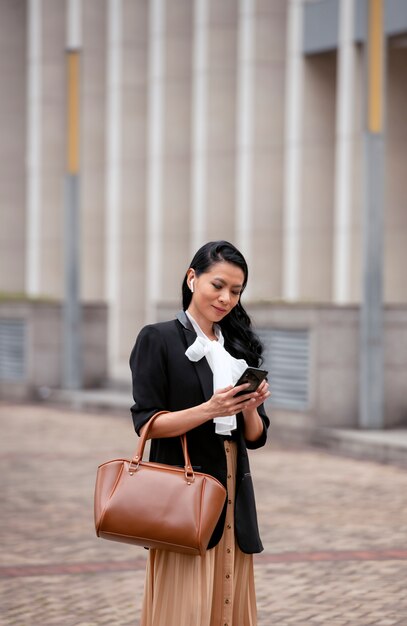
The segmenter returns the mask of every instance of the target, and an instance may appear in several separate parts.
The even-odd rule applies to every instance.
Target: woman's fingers
[[[269,382],[268,384],[267,380],[263,380],[259,386],[257,390],[258,393],[262,394],[266,392],[269,386]]]
[[[250,385],[250,383],[244,383],[238,386],[232,387],[232,394],[231,392],[232,397],[236,397],[239,393],[243,391],[244,392]]]
[[[267,381],[263,381],[259,387],[255,392],[239,394],[239,392],[243,391],[249,387],[250,383],[245,383],[236,387],[230,386],[216,390],[211,400],[217,417],[232,415],[251,407],[255,408],[264,402],[266,398],[270,396],[268,389],[269,386]]]

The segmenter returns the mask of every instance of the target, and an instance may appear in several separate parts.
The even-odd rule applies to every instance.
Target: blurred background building
[[[267,364],[274,375],[276,416],[290,410],[302,422],[313,419],[334,425],[356,425],[358,420],[358,313],[362,295],[362,224],[365,111],[366,0],[84,0],[77,4],[81,23],[80,251],[79,256],[81,300],[88,307],[107,305],[107,365],[109,378],[128,378],[128,355],[141,325],[164,318],[179,308],[181,279],[195,250],[206,240],[229,239],[241,248],[248,259],[251,277],[245,300],[267,345]],[[66,47],[69,0],[0,0],[0,291],[30,298],[64,298],[64,253],[63,182],[66,171],[67,115]],[[383,298],[385,305],[385,387],[386,425],[400,424],[407,416],[407,209],[407,1],[384,0],[385,64],[385,109]],[[3,315],[3,337],[14,315],[9,307]],[[105,341],[99,309],[97,342]],[[92,334],[92,311],[86,336]]]

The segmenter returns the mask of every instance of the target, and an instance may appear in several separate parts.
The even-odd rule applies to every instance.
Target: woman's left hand
[[[254,409],[256,409],[263,403],[271,396],[269,389],[269,383],[264,379],[254,394],[257,394],[249,400],[242,409],[243,414]],[[242,396],[242,400],[245,395]]]
[[[242,411],[245,424],[245,438],[249,441],[256,441],[261,436],[264,427],[263,422],[257,410],[258,407],[271,395],[267,381],[263,381],[258,388],[255,396],[248,401],[245,408]]]

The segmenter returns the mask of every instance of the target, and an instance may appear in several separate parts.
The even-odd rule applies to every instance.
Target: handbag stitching
[[[202,523],[202,515],[203,505],[204,495],[206,487],[207,482],[207,478],[205,477],[202,484],[201,495],[199,523],[198,533],[198,537],[199,545],[201,546]]]
[[[132,535],[129,535],[121,533],[105,531],[101,531],[103,535],[110,535],[119,537],[128,537],[133,538],[136,536]],[[162,540],[156,543],[162,545],[166,545],[177,546],[181,548],[185,548],[186,547],[182,544],[176,544],[172,542],[166,542]],[[200,555],[200,548],[196,548],[191,547],[187,548],[192,552],[196,552]],[[145,538],[141,537],[136,538],[141,541]]]
[[[124,463],[122,463],[121,467],[113,487],[109,496],[106,501],[106,503],[102,513],[101,513],[99,522],[97,528],[97,534],[99,534],[99,529],[102,523],[108,507],[109,502],[111,499],[117,487],[117,485],[123,473],[124,469]]]

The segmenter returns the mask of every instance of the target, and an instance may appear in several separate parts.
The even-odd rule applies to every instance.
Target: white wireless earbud
[[[193,294],[194,291],[194,281],[193,277],[190,281],[190,289]]]

